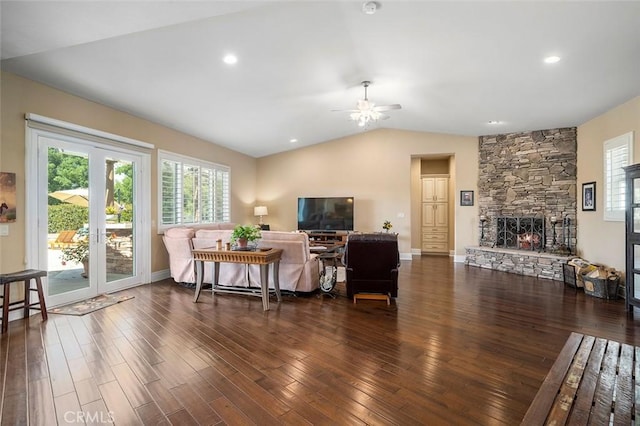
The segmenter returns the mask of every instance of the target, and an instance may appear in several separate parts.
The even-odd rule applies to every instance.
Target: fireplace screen
[[[497,217],[497,237],[496,246],[499,247],[524,250],[541,251],[545,249],[545,227],[543,218],[527,217]]]

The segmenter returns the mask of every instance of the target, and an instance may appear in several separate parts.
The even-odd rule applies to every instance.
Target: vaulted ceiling
[[[390,119],[379,122],[380,127],[473,136],[578,125],[640,94],[640,1],[564,2],[408,1],[390,0],[377,2],[376,14],[363,14],[363,2],[341,1],[296,2],[292,1],[176,1],[172,2],[86,1],[1,1],[2,69],[256,157],[298,148],[363,131],[344,113],[333,109],[352,109],[363,96],[361,81],[370,79],[369,100],[377,104],[401,103],[402,109],[389,112]],[[223,57],[231,52],[239,58],[235,65],[224,64]],[[553,55],[561,57],[556,64],[544,63],[543,58]]]

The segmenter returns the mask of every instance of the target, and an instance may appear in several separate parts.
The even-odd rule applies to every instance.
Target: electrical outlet
[[[400,218],[404,218],[405,216],[406,215],[402,212],[398,212],[400,213],[397,213],[397,217]]]
[[[0,225],[0,236],[8,236],[9,234],[9,225],[3,224],[4,225]]]

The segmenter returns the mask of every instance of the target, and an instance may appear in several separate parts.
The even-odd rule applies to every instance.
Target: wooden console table
[[[269,310],[269,288],[268,284],[269,276],[269,265],[274,264],[274,281],[275,293],[278,301],[281,301],[281,296],[279,284],[279,264],[282,254],[282,249],[259,249],[255,251],[246,251],[218,250],[214,248],[193,249],[192,251],[196,265],[196,289],[194,299],[194,303],[196,303],[201,292],[204,273],[204,262],[214,262],[214,270],[212,288],[212,292],[252,295],[261,296],[263,304],[263,311]],[[252,264],[256,264],[260,266],[260,281],[261,287],[260,292],[253,291],[248,287],[226,286],[219,286],[219,267],[220,263],[236,263],[248,265]]]
[[[640,348],[614,341],[576,333],[572,333],[566,343],[545,379],[522,421],[522,425],[607,425],[611,424],[620,425],[638,424],[640,420],[640,396],[635,388],[640,370]]]

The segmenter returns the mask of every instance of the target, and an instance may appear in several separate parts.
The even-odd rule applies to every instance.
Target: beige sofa
[[[308,235],[306,233],[292,232],[268,231],[261,231],[262,237],[258,242],[258,246],[264,248],[271,248],[282,249],[283,253],[281,258],[279,272],[279,282],[281,290],[288,290],[298,292],[310,292],[319,288],[319,260],[317,254],[311,254]],[[251,265],[249,275],[252,286],[259,286],[259,265]]]
[[[215,248],[218,239],[222,240],[223,248],[227,242],[230,242],[232,230],[201,229],[196,231],[195,235],[192,241],[194,249],[207,248]],[[219,271],[220,275],[218,280],[219,284],[226,284],[240,286],[246,286],[247,279],[246,278],[247,271],[244,265],[228,263],[221,263]],[[204,283],[212,283],[213,279],[213,268],[211,263],[205,263],[204,268]]]
[[[193,239],[196,234],[196,229],[185,227],[177,227],[166,230],[163,236],[163,241],[169,255],[170,265],[170,275],[176,282],[193,284],[196,282],[195,269],[195,265],[192,254],[193,244]],[[214,231],[219,231],[226,230],[230,234],[235,225],[231,223],[210,224],[206,229]]]
[[[281,290],[296,292],[311,292],[319,288],[319,263],[317,255],[310,253],[308,235],[304,233],[271,231],[261,231],[262,237],[258,242],[259,247],[283,248],[279,271],[279,282]],[[222,240],[223,245],[230,240],[233,225],[229,229],[214,229],[208,228],[195,230],[183,228],[173,228],[165,232],[164,241],[170,256],[171,275],[176,282],[196,283],[195,263],[191,254],[193,248],[200,248],[215,247],[218,239]],[[218,281],[220,285],[247,286],[260,286],[259,277],[259,266],[252,264],[249,268],[241,264],[221,263],[220,268],[220,276]],[[213,278],[211,265],[205,264],[204,273],[204,283],[211,283]],[[269,286],[273,289],[273,268],[270,268]]]

